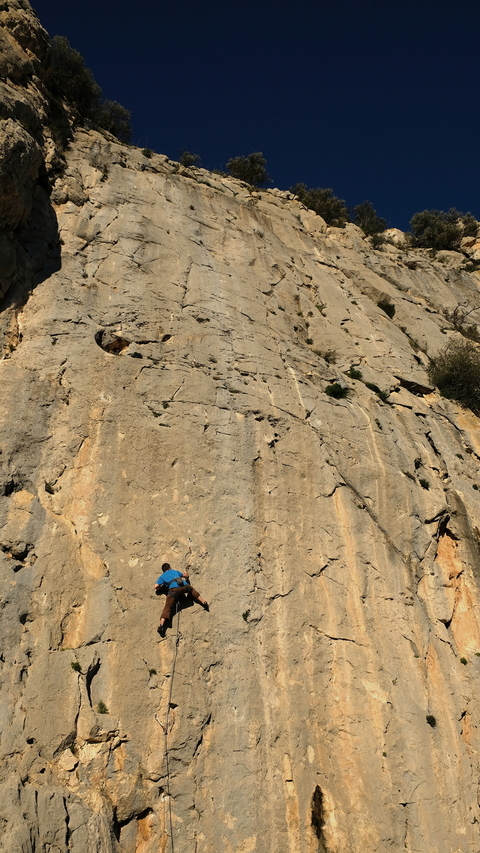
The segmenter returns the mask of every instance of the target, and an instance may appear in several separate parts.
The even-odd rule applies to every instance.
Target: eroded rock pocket
[[[123,337],[107,330],[99,330],[95,335],[95,340],[98,346],[106,352],[118,355],[130,345],[130,341]]]

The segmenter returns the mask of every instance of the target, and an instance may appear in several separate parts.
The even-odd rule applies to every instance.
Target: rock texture
[[[0,848],[1,852],[206,853],[386,853],[478,853],[479,714],[480,439],[478,418],[435,394],[425,370],[429,358],[455,333],[443,313],[461,303],[478,304],[479,274],[463,271],[464,255],[451,253],[441,261],[391,245],[375,252],[354,225],[334,230],[284,191],[254,192],[235,180],[183,168],[158,154],[150,159],[93,131],[78,131],[65,155],[66,166],[40,212],[30,200],[46,149],[12,112],[3,119],[2,153],[19,167],[0,167],[16,206],[1,206],[11,252],[23,252],[20,222],[48,246],[51,221],[58,223],[61,267],[47,255],[37,273],[12,255],[10,288],[2,303],[0,490],[1,635]],[[152,592],[163,559],[191,572],[193,583],[211,603],[210,614],[195,606],[183,610],[163,642],[156,633],[161,603]],[[0,3],[13,51],[28,43],[35,58],[37,40],[14,41],[26,19],[42,45],[44,37],[26,2]],[[37,60],[5,58],[12,93]],[[347,399],[332,399],[325,389],[336,381],[350,390]],[[29,83],[21,100],[40,115]],[[384,299],[396,306],[393,318],[377,305]]]

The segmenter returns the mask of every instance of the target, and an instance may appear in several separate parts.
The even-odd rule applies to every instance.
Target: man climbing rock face
[[[167,597],[165,603],[157,630],[161,637],[164,637],[168,622],[171,622],[171,616],[174,606],[186,595],[204,607],[205,610],[209,611],[209,605],[201,596],[199,592],[190,585],[188,572],[183,573],[177,570],[172,569],[169,563],[162,563],[162,573],[155,584],[155,588],[156,594],[165,593]]]

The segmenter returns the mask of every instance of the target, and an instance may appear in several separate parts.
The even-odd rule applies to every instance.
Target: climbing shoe
[[[157,631],[160,636],[160,637],[164,638],[166,633],[166,629],[167,627],[165,622],[163,625],[158,627],[157,630]]]
[[[210,609],[208,602],[204,602],[203,607],[208,613]]]

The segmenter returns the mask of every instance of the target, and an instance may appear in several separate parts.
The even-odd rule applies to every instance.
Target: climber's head
[[[164,564],[163,562],[161,569],[162,567],[162,572],[168,571],[171,567],[169,563],[165,562]]]

